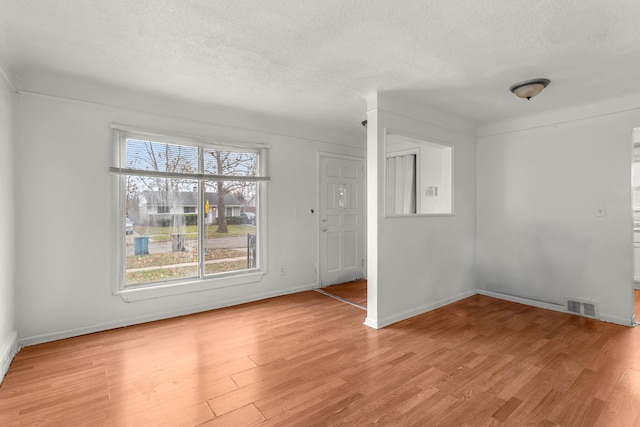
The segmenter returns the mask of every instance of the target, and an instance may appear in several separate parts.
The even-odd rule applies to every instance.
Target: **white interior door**
[[[321,155],[319,162],[319,210],[320,246],[319,273],[321,286],[326,286],[363,278],[364,263],[363,242],[363,173],[363,161],[359,159],[347,159]]]

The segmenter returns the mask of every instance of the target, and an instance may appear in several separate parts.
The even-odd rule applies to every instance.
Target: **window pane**
[[[133,169],[155,171],[178,173],[198,173],[198,148],[196,147],[149,141],[127,138],[126,143],[126,168]]]
[[[253,152],[246,152],[232,151],[221,149],[204,148],[204,161],[205,173],[217,175],[244,176],[257,176],[258,154]]]
[[[126,277],[125,286],[140,285],[186,278],[198,278],[198,234],[197,217],[198,193],[192,190],[197,188],[197,180],[179,180],[164,178],[161,186],[170,190],[158,190],[159,179],[154,179],[150,184],[147,177],[135,176],[126,176],[127,197],[126,210],[127,217],[133,224],[131,233],[127,232],[125,240],[126,248]]]
[[[238,271],[257,268],[257,203],[257,182],[221,181],[205,181],[205,207],[208,201],[209,210],[205,222],[205,275],[225,272]]]

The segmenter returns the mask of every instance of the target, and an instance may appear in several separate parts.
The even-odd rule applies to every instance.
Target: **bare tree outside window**
[[[129,139],[127,143],[127,168],[134,169],[174,173],[197,173],[198,165],[197,160],[198,152],[197,148],[193,147],[148,141]],[[141,190],[162,191],[189,191],[190,180],[165,177],[140,177],[138,181]]]
[[[254,153],[227,151],[214,149],[205,151],[205,169],[207,173],[218,175],[251,177],[256,176],[258,156]],[[242,195],[242,200],[249,200],[254,196],[255,190],[255,183],[250,183],[243,181],[215,180],[217,181],[206,181],[205,187],[212,187],[211,190],[217,194],[217,233],[227,233],[228,229],[225,199],[227,195],[232,194],[238,199],[238,194]]]

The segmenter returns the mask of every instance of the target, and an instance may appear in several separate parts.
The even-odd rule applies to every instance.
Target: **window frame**
[[[268,157],[269,144],[233,141],[221,138],[212,139],[198,136],[179,134],[168,132],[151,132],[113,123],[114,166],[110,168],[113,175],[113,198],[114,226],[117,231],[114,235],[115,257],[113,264],[115,280],[112,281],[112,293],[119,296],[127,302],[216,289],[259,282],[267,272],[267,226],[266,215],[267,207]],[[126,286],[126,254],[125,217],[126,191],[125,186],[126,176],[133,173],[126,173],[126,142],[127,138],[132,138],[162,143],[178,144],[208,148],[254,151],[258,153],[258,176],[247,181],[255,181],[257,186],[256,203],[258,213],[256,217],[257,229],[257,267],[253,269],[221,273],[194,278],[181,279],[130,286]],[[204,204],[200,202],[197,208],[199,228],[199,242],[203,241]],[[200,174],[196,179],[199,187],[204,188],[204,182],[211,180],[213,175]]]

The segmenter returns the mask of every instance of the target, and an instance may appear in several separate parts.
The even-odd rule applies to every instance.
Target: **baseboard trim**
[[[377,322],[374,320],[368,317],[367,317],[363,323],[366,326],[370,327],[374,329],[380,329],[380,328]]]
[[[20,347],[34,345],[97,332],[144,323],[176,317],[232,306],[248,303],[305,291],[310,291],[319,286],[317,283],[307,285],[280,291],[268,292],[247,297],[224,300],[215,304],[209,304],[196,306],[183,310],[176,310],[135,317],[117,321],[101,323],[82,327],[29,336],[19,338],[18,343]]]
[[[443,299],[436,302],[425,305],[390,316],[381,320],[373,321],[375,320],[367,318],[365,321],[365,325],[370,326],[376,329],[380,329],[403,320],[434,310],[477,294],[476,288],[462,293],[455,296]]]
[[[185,310],[177,310],[130,318],[120,321],[108,322],[77,328],[17,338],[17,333],[14,331],[0,354],[0,383],[6,373],[11,362],[21,347],[83,335],[143,323],[202,312],[235,305],[243,304],[305,291],[311,291],[320,287],[320,283],[314,283],[281,291],[261,293],[250,297],[231,299],[214,304],[195,306]],[[377,320],[367,317],[363,324],[374,329],[381,329],[392,324],[427,312],[478,294],[499,299],[550,310],[567,313],[563,305],[543,302],[485,290],[473,289],[452,297],[448,298],[391,316],[381,320]],[[634,326],[636,322],[613,316],[602,314],[600,320],[625,326]]]
[[[620,317],[614,316],[609,315],[605,313],[600,313],[600,320],[603,321],[629,327],[634,327],[636,326],[635,321],[635,315],[633,315],[631,319],[626,319],[626,320]]]
[[[565,305],[548,303],[499,293],[483,290],[478,290],[478,294],[522,304],[565,313],[572,315],[576,315],[575,314],[567,312]],[[608,315],[605,313],[600,313],[600,318],[595,320],[618,324],[624,326],[634,326],[635,323],[634,319],[625,319],[615,316]]]
[[[17,331],[12,331],[9,335],[7,341],[0,347],[2,349],[0,353],[0,385],[3,381],[5,376],[8,371],[11,364],[14,358],[19,351],[17,335]]]
[[[555,311],[567,313],[566,312],[565,306],[561,304],[556,304],[544,302],[539,301],[495,292],[480,289],[476,291],[478,294],[499,299],[522,304]]]

